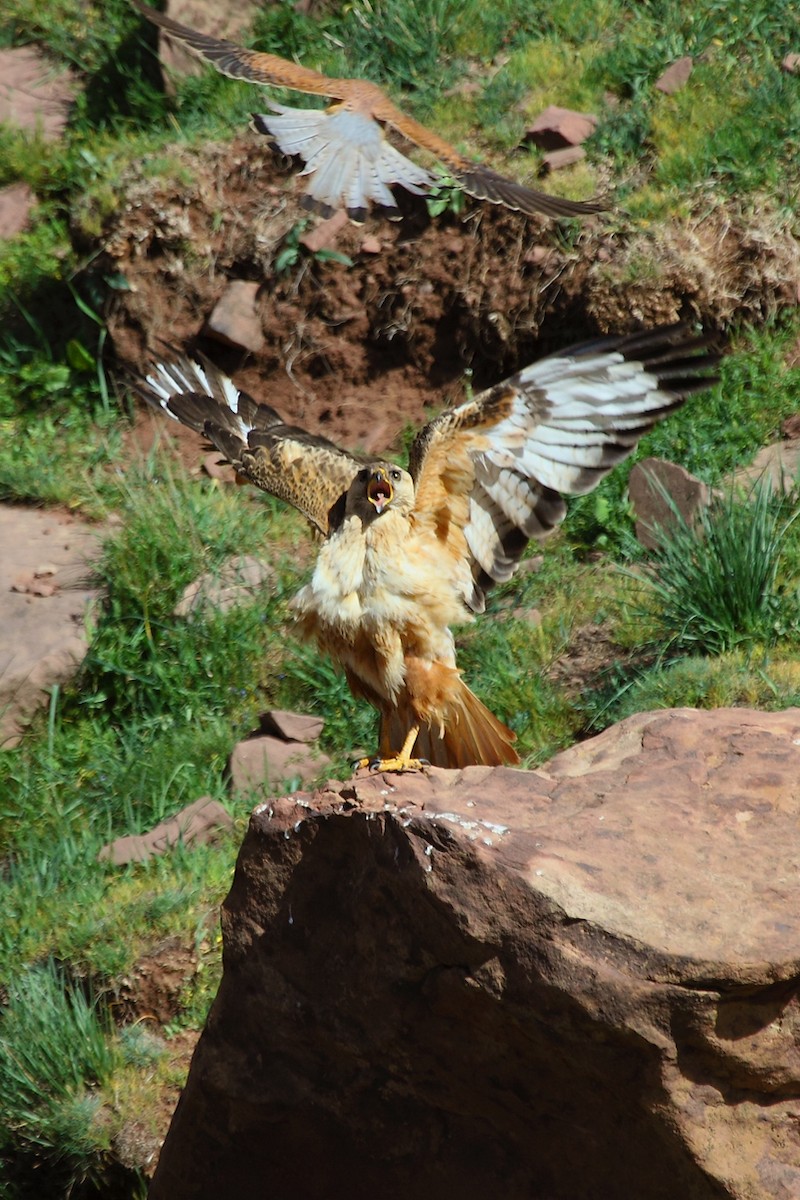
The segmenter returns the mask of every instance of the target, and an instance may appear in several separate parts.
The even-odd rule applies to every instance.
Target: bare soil
[[[545,353],[585,338],[680,319],[700,320],[713,330],[736,317],[758,318],[798,298],[800,262],[790,233],[762,212],[758,229],[743,215],[709,205],[705,216],[659,227],[658,236],[625,227],[624,214],[559,225],[476,204],[461,219],[447,213],[432,222],[421,199],[402,197],[403,219],[393,224],[373,214],[365,227],[346,226],[319,256],[299,248],[295,262],[278,275],[275,257],[310,224],[297,202],[297,180],[255,135],[233,141],[170,151],[171,177],[146,178],[147,163],[131,168],[118,183],[119,206],[102,219],[89,202],[74,215],[74,234],[98,273],[120,284],[107,315],[116,353],[122,365],[139,369],[167,343],[182,348],[201,348],[253,395],[274,405],[286,418],[345,445],[377,452],[396,445],[404,428],[419,426],[436,409],[463,396],[464,372],[470,369],[474,388],[490,385]],[[247,355],[203,336],[205,321],[232,278],[258,281],[257,311],[264,337],[263,349]],[[152,418],[137,416],[132,449],[150,446],[153,434]],[[330,249],[349,258],[352,265],[324,258]],[[189,462],[195,438],[178,443]]]
[[[177,937],[170,937],[161,941],[141,956],[127,978],[117,981],[115,1010],[117,1018],[126,1023],[141,1020],[153,1021],[164,1026],[178,1015],[182,996],[197,969],[197,954]]]

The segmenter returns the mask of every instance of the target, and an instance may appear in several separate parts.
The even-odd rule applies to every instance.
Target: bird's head
[[[364,519],[372,520],[388,511],[409,512],[413,506],[414,492],[413,482],[408,472],[392,464],[378,463],[365,468],[354,481],[351,510],[359,513]]]

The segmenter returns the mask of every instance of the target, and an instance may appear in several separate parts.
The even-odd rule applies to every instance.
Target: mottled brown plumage
[[[329,97],[337,102],[326,111],[294,109],[274,102],[271,114],[254,115],[254,128],[269,135],[280,151],[301,156],[307,165],[302,173],[311,177],[304,199],[306,206],[326,216],[344,207],[353,220],[363,221],[371,201],[380,205],[391,215],[399,215],[389,187],[395,184],[420,195],[436,185],[436,179],[388,144],[380,126],[387,125],[440,160],[463,190],[474,197],[532,215],[581,216],[602,211],[606,206],[598,202],[578,202],[551,196],[508,179],[483,164],[465,158],[452,145],[399,109],[377,85],[366,80],[329,77],[275,55],[247,49],[189,28],[144,5],[140,0],[131,0],[137,11],[227,77]]]
[[[585,494],[633,450],[641,437],[693,392],[711,385],[716,356],[706,353],[704,341],[678,326],[620,338],[603,339],[546,358],[430,422],[415,438],[407,471],[386,460],[368,461],[283,422],[273,408],[255,402],[205,360],[161,362],[135,384],[141,397],[206,436],[244,477],[297,507],[324,537],[311,580],[292,601],[300,630],[344,669],[352,691],[375,706],[381,714],[380,753],[383,766],[399,770],[413,762],[412,751],[439,766],[515,763],[514,734],[470,692],[457,668],[452,628],[483,610],[486,590],[513,574],[530,538],[544,539],[566,514],[564,495]]]

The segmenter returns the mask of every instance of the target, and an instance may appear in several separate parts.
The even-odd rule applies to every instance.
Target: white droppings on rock
[[[501,836],[507,832],[510,827],[481,819],[473,820],[468,820],[459,814],[451,812],[432,813],[430,819],[434,821],[446,821],[456,825],[465,833],[469,840],[474,841],[480,839],[484,831]]]

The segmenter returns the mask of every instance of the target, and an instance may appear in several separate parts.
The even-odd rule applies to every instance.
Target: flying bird
[[[343,208],[354,222],[363,222],[371,202],[385,209],[389,218],[400,216],[391,188],[395,184],[419,196],[442,182],[394,148],[384,135],[385,124],[441,161],[461,188],[471,196],[529,214],[541,213],[551,217],[583,216],[604,210],[603,203],[564,200],[526,187],[508,179],[483,164],[465,158],[453,146],[395,106],[378,85],[365,80],[329,77],[273,54],[255,51],[193,30],[135,0],[132,5],[143,16],[227,76],[259,84],[272,85],[332,99],[334,103],[325,110],[292,108],[271,100],[269,114],[253,114],[253,128],[271,137],[273,145],[286,155],[297,155],[306,163],[300,175],[310,176],[302,206],[326,217]]]
[[[587,343],[543,359],[432,420],[415,436],[407,470],[386,459],[363,458],[283,421],[276,410],[241,391],[208,360],[183,357],[159,361],[133,384],[140,397],[207,438],[242,477],[296,507],[323,539],[312,577],[291,602],[300,632],[343,668],[352,693],[370,702],[380,713],[379,753],[369,764],[379,770],[403,770],[426,762],[445,767],[518,763],[514,733],[469,690],[457,666],[452,628],[482,612],[489,587],[512,576],[530,539],[544,539],[564,519],[564,495],[588,494],[609,471],[633,452],[640,438],[694,392],[712,385],[718,357],[683,325]]]

